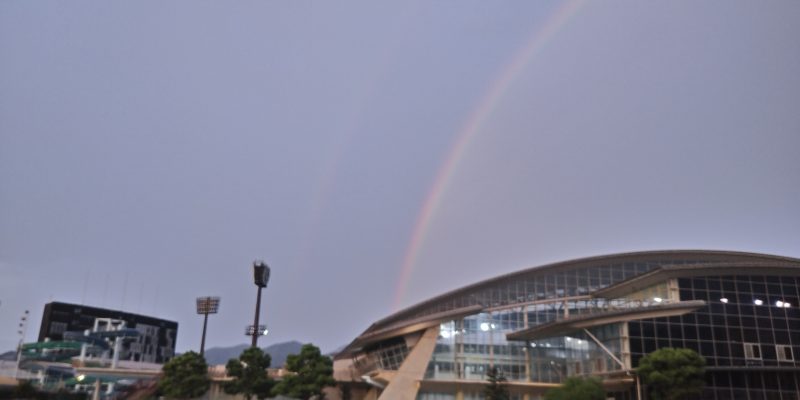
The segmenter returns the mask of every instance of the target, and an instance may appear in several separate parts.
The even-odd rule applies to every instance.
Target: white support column
[[[637,399],[641,400],[641,394],[640,379],[638,375],[633,371],[629,368],[618,358],[604,345],[587,329],[584,328],[583,331],[605,352],[616,362],[617,362],[628,375],[633,375],[636,385],[637,395]]]
[[[82,343],[81,348],[80,356],[79,357],[80,365],[81,367],[85,366],[85,361],[88,344],[86,343]]]
[[[92,400],[100,400],[100,394],[101,382],[99,377],[97,377],[95,383],[94,388],[94,392],[92,398]]]
[[[668,302],[676,302],[680,301],[680,293],[678,281],[675,277],[667,281],[668,289]]]
[[[628,322],[622,322],[621,325],[621,333],[620,337],[621,343],[621,354],[622,360],[628,369],[632,368],[632,362],[630,348],[630,343]]]
[[[525,373],[526,381],[530,382],[532,374],[531,357],[531,350],[530,341],[526,340],[524,345],[525,361]],[[522,306],[521,308],[523,316],[523,329],[529,328],[529,321],[528,317],[527,306]]]
[[[112,369],[116,369],[118,364],[119,359],[119,355],[121,348],[122,337],[115,337],[113,357],[111,367]]]

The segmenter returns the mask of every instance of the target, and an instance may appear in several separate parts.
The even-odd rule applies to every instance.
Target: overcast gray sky
[[[499,274],[554,261],[624,251],[681,248],[756,251],[800,258],[800,1],[616,1],[580,3],[541,1],[458,1],[390,2],[22,1],[0,1],[0,351],[15,347],[17,319],[25,308],[34,313],[27,340],[35,339],[44,304],[51,300],[81,303],[153,315],[179,321],[178,351],[198,348],[202,321],[194,312],[195,296],[221,295],[221,313],[211,317],[207,347],[245,343],[244,326],[251,322],[255,292],[250,270],[253,259],[263,258],[272,266],[273,278],[264,295],[263,319],[272,330],[262,345],[293,339],[316,343],[327,352],[347,343],[377,318],[442,292]]]

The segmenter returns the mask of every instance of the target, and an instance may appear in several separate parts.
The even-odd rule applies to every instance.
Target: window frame
[[[762,360],[763,358],[759,343],[754,343],[746,342],[743,343],[744,349],[744,353],[745,359],[752,360]]]
[[[776,354],[778,362],[793,362],[795,361],[793,353],[793,350],[791,345],[780,344],[776,344]],[[786,352],[787,348],[789,357],[786,357]]]

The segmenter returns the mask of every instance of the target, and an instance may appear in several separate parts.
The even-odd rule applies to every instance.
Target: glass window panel
[[[790,339],[790,336],[788,331],[782,330],[776,330],[774,331],[775,341],[777,343],[789,343]]]
[[[726,358],[730,357],[729,350],[727,342],[715,342],[715,346],[716,356],[719,358],[723,357]]]
[[[778,387],[778,374],[774,373],[769,373],[761,374],[761,376],[764,380],[764,387],[769,389],[773,389]]]
[[[777,360],[776,348],[773,346],[767,345],[763,345],[765,346],[760,346],[760,350],[762,358],[766,360]]]
[[[766,295],[767,293],[766,289],[766,285],[764,284],[753,283],[752,286],[752,292],[753,294],[762,295]]]
[[[705,278],[695,278],[693,279],[692,280],[692,285],[695,290],[696,291],[701,290],[705,290],[707,287]]]
[[[723,281],[720,281],[721,285],[721,289],[723,293],[727,294],[734,293],[736,290],[736,286],[734,282],[728,281]]]
[[[746,329],[742,329],[743,339],[744,341],[749,342],[758,342],[758,336],[755,329],[750,329],[744,328]]]
[[[700,353],[705,357],[713,357],[714,355],[714,351],[713,342],[703,341],[701,342],[700,343]]]
[[[683,337],[682,330],[682,326],[679,324],[669,324],[670,337],[673,338],[681,338]]]
[[[656,343],[654,339],[644,339],[642,340],[644,347],[644,354],[648,354],[656,350]]]
[[[717,341],[721,341],[725,342],[728,340],[727,329],[723,326],[717,326],[713,328],[714,340]]]
[[[699,338],[708,340],[712,338],[713,337],[712,328],[709,326],[704,326],[700,325],[702,326],[698,326],[698,332]]]
[[[789,393],[796,393],[798,389],[796,385],[797,381],[797,375],[794,375],[790,372],[779,372],[778,375],[781,390],[789,392],[786,397],[791,398]]]
[[[771,295],[781,295],[781,289],[780,285],[776,283],[777,284],[768,284],[767,287],[767,293]]]
[[[685,338],[688,339],[697,339],[698,337],[697,333],[697,329],[695,325],[684,325],[683,328],[683,333]]]

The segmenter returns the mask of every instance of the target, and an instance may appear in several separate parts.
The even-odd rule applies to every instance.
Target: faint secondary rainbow
[[[544,46],[580,9],[586,1],[578,0],[576,1],[566,1],[554,10],[541,27],[534,30],[530,40],[514,56],[509,64],[504,67],[494,80],[485,95],[461,128],[444,162],[437,173],[435,179],[415,222],[414,228],[404,258],[393,301],[393,310],[397,311],[401,305],[407,286],[428,231],[432,219],[439,207],[442,198],[466,150],[510,86],[533,58]]]

